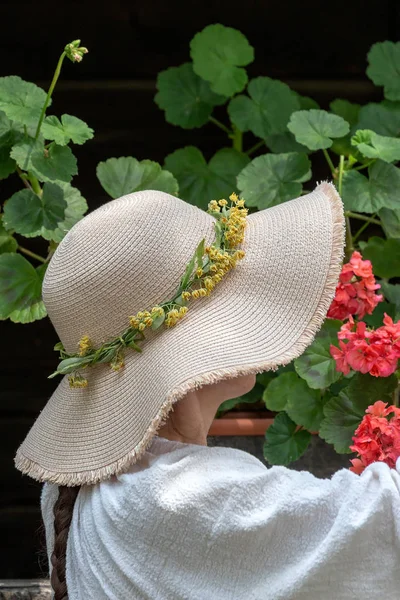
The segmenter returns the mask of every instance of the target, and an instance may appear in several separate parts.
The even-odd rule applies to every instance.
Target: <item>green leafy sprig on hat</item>
[[[56,371],[48,377],[68,374],[70,386],[79,388],[88,386],[88,381],[79,371],[95,364],[108,363],[115,372],[124,367],[124,353],[127,348],[142,352],[139,342],[145,339],[143,331],[147,328],[155,330],[162,326],[171,327],[177,324],[188,311],[187,304],[189,300],[207,296],[222,279],[245,255],[244,251],[236,248],[244,240],[244,232],[248,210],[244,206],[244,201],[233,194],[230,197],[231,205],[224,199],[211,201],[208,206],[208,213],[216,218],[214,225],[216,234],[215,242],[210,246],[205,246],[205,238],[201,240],[180,281],[179,287],[173,297],[148,311],[139,311],[136,315],[129,318],[130,324],[121,334],[97,348],[93,346],[89,337],[85,334],[78,343],[78,352],[74,354],[67,353],[62,343],[57,343],[54,349],[59,351],[61,360]]]

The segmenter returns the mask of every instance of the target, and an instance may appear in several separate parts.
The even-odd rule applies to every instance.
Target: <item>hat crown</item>
[[[80,338],[87,334],[94,344],[98,345],[118,335],[129,325],[129,317],[141,310],[148,310],[171,297],[178,287],[180,279],[200,240],[205,237],[207,243],[211,243],[214,237],[213,218],[202,210],[164,192],[148,190],[127,195],[107,203],[87,215],[70,230],[58,247],[49,264],[43,284],[43,299],[50,318],[67,352],[75,352]]]

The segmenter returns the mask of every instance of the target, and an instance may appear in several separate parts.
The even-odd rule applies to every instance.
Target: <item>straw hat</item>
[[[322,325],[334,295],[342,264],[345,228],[342,202],[332,184],[324,182],[307,195],[249,215],[242,247],[246,256],[223,279],[208,296],[193,301],[186,316],[175,327],[146,332],[142,353],[126,351],[124,368],[115,373],[107,364],[98,364],[86,369],[89,386],[82,389],[70,388],[67,376],[63,377],[18,450],[15,459],[16,468],[40,481],[48,481],[64,485],[92,484],[124,471],[141,457],[176,402],[191,390],[224,379],[278,368],[302,354]],[[128,316],[156,305],[174,294],[187,264],[202,237],[210,245],[215,239],[213,216],[167,193],[146,190],[112,200],[83,218],[67,234],[50,261],[43,285],[43,297],[50,318],[67,352],[74,353],[82,336],[87,334],[95,345],[113,338],[126,328]]]

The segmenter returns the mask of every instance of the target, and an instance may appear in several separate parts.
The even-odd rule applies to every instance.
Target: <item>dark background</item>
[[[149,158],[161,162],[168,153],[187,144],[199,145],[207,158],[226,143],[226,135],[211,124],[196,130],[184,130],[166,123],[163,114],[153,101],[157,73],[170,66],[176,66],[189,60],[189,42],[195,34],[207,25],[218,22],[238,29],[245,34],[255,49],[255,62],[248,67],[249,77],[265,75],[283,80],[300,93],[314,97],[325,109],[333,98],[341,97],[361,103],[381,99],[380,91],[375,89],[365,76],[366,54],[373,42],[399,39],[400,7],[398,0],[278,1],[248,1],[235,4],[234,0],[206,2],[148,0],[144,1],[82,2],[27,2],[3,0],[1,6],[0,75],[18,75],[47,89],[59,56],[65,44],[79,37],[90,52],[80,65],[65,61],[60,81],[53,95],[52,111],[59,116],[65,112],[85,120],[95,131],[95,138],[84,145],[73,147],[78,159],[79,175],[72,182],[88,200],[90,211],[108,199],[94,175],[97,163],[113,156],[133,156],[139,159]],[[2,488],[0,494],[0,579],[45,576],[46,564],[41,571],[38,559],[40,518],[38,505],[40,485],[15,470],[13,460],[16,449],[57,383],[46,376],[56,367],[56,353],[51,349],[57,340],[49,322],[45,320],[28,325],[1,323],[0,404],[0,435],[2,442],[0,457]],[[0,182],[0,199],[4,200],[21,187],[17,177]],[[46,252],[41,240],[29,240],[29,249]],[[217,109],[216,117],[226,119],[224,109]],[[321,163],[320,168],[323,179],[329,175]]]

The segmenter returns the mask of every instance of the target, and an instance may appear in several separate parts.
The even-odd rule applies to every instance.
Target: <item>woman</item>
[[[58,372],[65,375],[16,454],[16,468],[43,482],[42,507],[55,600],[224,600],[375,599],[377,594],[391,600],[399,597],[400,521],[400,474],[381,462],[368,466],[360,477],[343,468],[328,481],[280,467],[269,468],[242,450],[207,446],[207,433],[219,404],[252,389],[256,373],[282,366],[302,354],[320,328],[334,295],[343,257],[344,223],[342,202],[331,184],[322,183],[310,194],[248,216],[242,200],[211,202],[209,214],[162,192],[138,192],[110,202],[85,217],[66,235],[49,264],[43,286],[43,299],[62,343]]]

